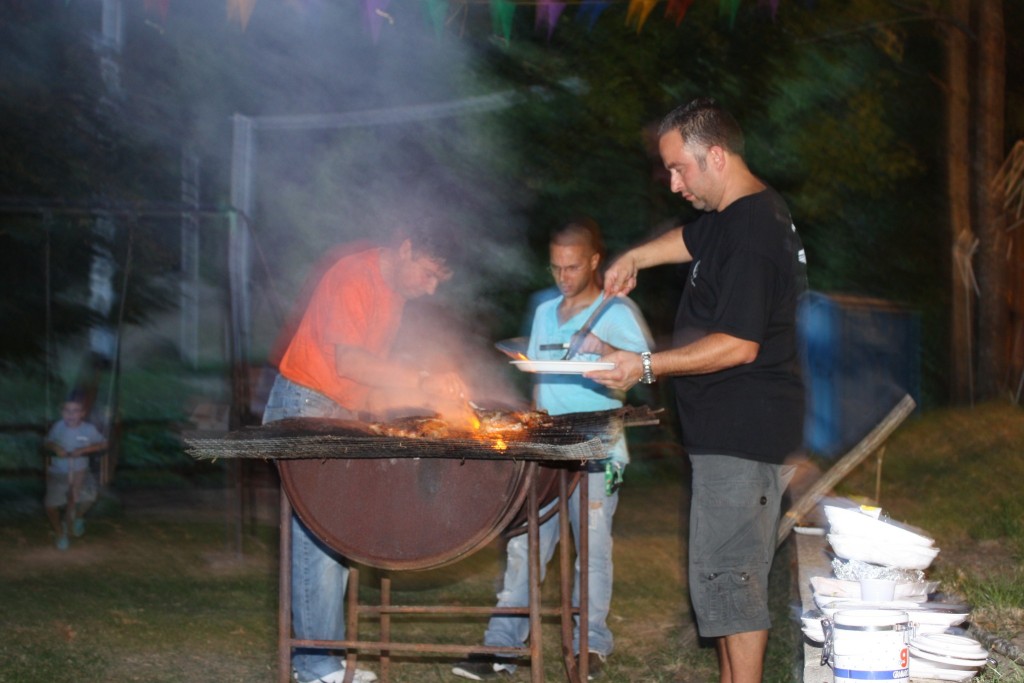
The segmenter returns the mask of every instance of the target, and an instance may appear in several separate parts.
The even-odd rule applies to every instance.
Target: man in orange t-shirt
[[[407,232],[393,246],[353,246],[333,262],[318,281],[294,330],[284,332],[286,344],[278,362],[279,372],[269,396],[263,418],[264,424],[289,417],[321,417],[351,420],[386,404],[385,396],[397,394],[420,405],[465,404],[467,388],[457,373],[430,373],[388,358],[399,326],[405,301],[434,294],[438,285],[452,276],[449,260],[455,246],[448,234],[421,229]],[[292,518],[292,602],[293,628],[297,638],[315,640],[345,640],[344,596],[349,572],[341,557],[323,545],[294,514]],[[345,674],[345,663],[339,657],[319,651],[296,650],[292,661],[299,683],[341,683]],[[355,670],[355,683],[369,683],[377,679],[371,671]]]

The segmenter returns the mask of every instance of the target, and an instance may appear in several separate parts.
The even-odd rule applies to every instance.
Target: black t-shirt
[[[688,268],[675,324],[674,347],[682,346],[717,331],[761,344],[755,362],[708,374],[673,377],[684,447],[690,455],[721,454],[778,464],[801,447],[803,437],[804,393],[797,350],[796,315],[799,299],[806,290],[806,264],[803,247],[784,201],[773,189],[740,198],[720,212],[709,212],[683,228],[683,240],[693,259]]]

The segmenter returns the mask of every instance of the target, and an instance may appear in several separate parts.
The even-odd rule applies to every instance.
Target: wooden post
[[[916,403],[911,396],[906,395],[881,422],[831,468],[784,514],[780,524],[777,539],[777,546],[781,545],[797,522],[809,512],[817,504],[819,500],[851,471],[871,454],[881,448],[892,433],[914,410]]]

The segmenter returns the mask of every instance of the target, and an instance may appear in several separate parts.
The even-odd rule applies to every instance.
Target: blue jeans
[[[601,472],[587,473],[589,504],[588,537],[588,650],[607,656],[613,649],[613,638],[607,624],[612,594],[613,571],[612,552],[612,523],[618,500],[618,493],[606,494],[603,468]],[[522,534],[509,540],[507,547],[507,561],[503,587],[498,596],[498,607],[524,607],[528,605],[529,593],[528,535]],[[529,634],[528,616],[513,615],[491,617],[483,642],[488,646],[523,647]],[[540,567],[542,580],[559,538],[559,518],[556,514],[540,526]],[[579,487],[571,495],[568,507],[571,527],[577,552],[573,599],[574,606],[579,604]],[[574,652],[579,650],[579,625],[577,620],[574,635]],[[557,504],[555,500],[546,510]]]
[[[341,557],[311,534],[294,513],[291,520],[291,581],[293,630],[295,637],[302,639],[343,640],[345,636],[344,600],[349,572]],[[270,393],[263,416],[263,424],[291,417],[324,417],[341,419],[352,417],[351,413],[324,395],[290,381],[278,374]],[[293,658],[293,664],[300,681],[312,681],[342,668],[343,662],[339,657],[319,651],[296,649]]]

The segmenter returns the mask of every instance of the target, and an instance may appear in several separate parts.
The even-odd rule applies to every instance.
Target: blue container
[[[802,306],[798,323],[806,389],[805,448],[830,458],[845,453],[877,425],[907,393],[920,403],[920,317],[917,313],[882,300],[809,292]]]

